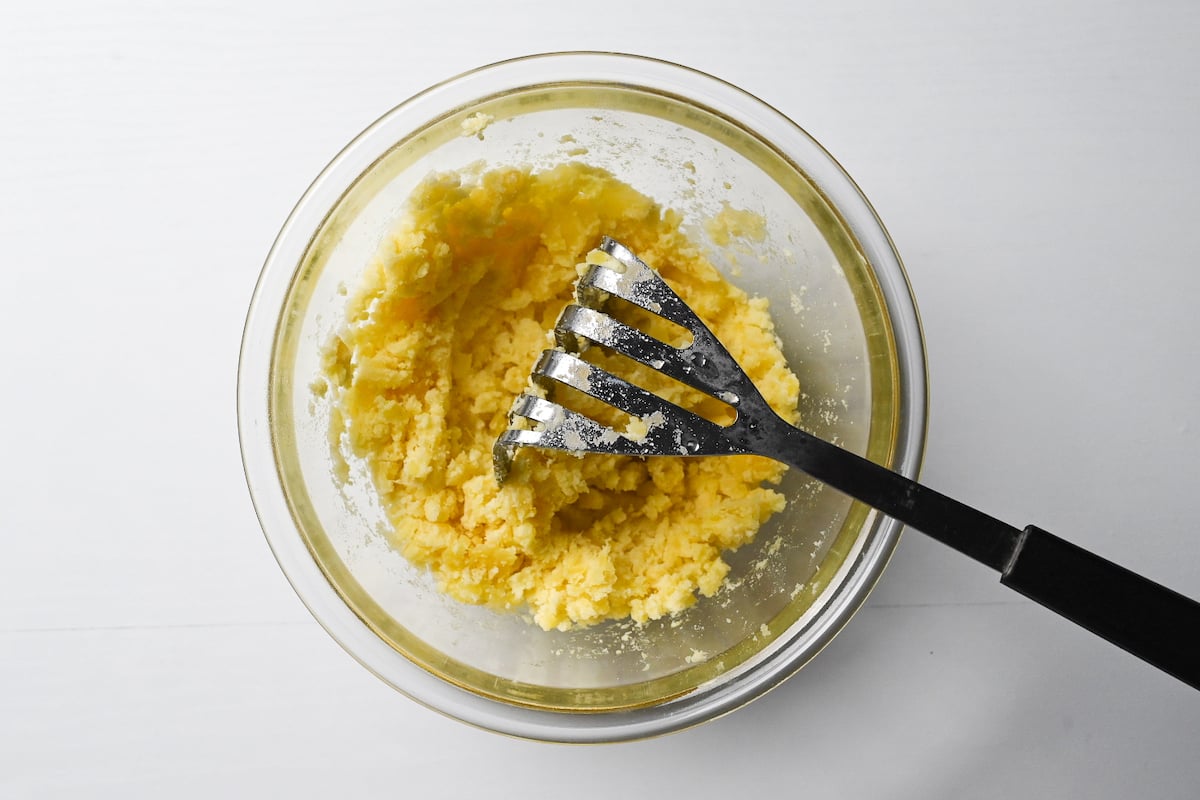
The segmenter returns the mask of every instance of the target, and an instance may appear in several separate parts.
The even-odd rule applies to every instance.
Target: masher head
[[[577,453],[600,453],[639,456],[682,456],[725,455],[749,452],[746,443],[754,422],[746,422],[746,406],[773,414],[739,365],[696,314],[660,276],[628,248],[606,236],[598,248],[609,257],[589,264],[575,286],[576,303],[565,307],[553,330],[558,347],[544,351],[531,372],[531,389],[518,396],[509,415],[509,427],[499,437],[493,449],[495,473],[499,483],[506,478],[518,447],[533,447]],[[584,359],[580,354],[594,344],[626,356],[733,407],[738,416],[731,425],[720,425],[662,398]],[[689,331],[692,342],[677,348],[613,317],[603,307],[613,297],[618,297]],[[622,432],[554,401],[557,386],[568,386],[632,417],[637,423]]]

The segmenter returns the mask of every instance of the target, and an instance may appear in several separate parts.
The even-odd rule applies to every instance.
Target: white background
[[[926,326],[933,392],[925,481],[1020,526],[1032,521],[1192,596],[1200,596],[1197,470],[1200,394],[1200,6],[1187,2],[822,2],[388,3],[21,3],[0,9],[0,431],[0,797],[727,797],[739,793],[830,798],[1195,797],[1200,787],[1200,694],[999,587],[994,574],[910,532],[868,605],[820,657],[776,692],[731,716],[683,734],[631,745],[574,748],[508,740],[440,717],[387,688],[353,661],[309,617],[272,561],[244,487],[235,428],[235,372],[243,317],[263,258],[293,203],[336,151],[387,109],[433,82],[493,60],[554,49],[617,49],[675,60],[730,80],[780,108],[831,149],[872,199],[906,261]]]

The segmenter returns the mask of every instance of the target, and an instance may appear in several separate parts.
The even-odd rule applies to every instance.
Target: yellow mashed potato
[[[416,191],[403,218],[348,305],[346,322],[325,353],[325,385],[335,404],[333,439],[366,461],[392,527],[392,542],[412,563],[431,570],[441,590],[461,601],[509,610],[528,609],[539,626],[553,630],[629,616],[640,623],[676,612],[717,591],[730,568],[721,553],[750,541],[761,524],[784,506],[784,498],[768,486],[781,478],[784,466],[755,456],[644,459],[522,450],[502,487],[493,476],[492,446],[505,427],[513,399],[527,387],[530,372],[562,308],[571,300],[577,265],[605,233],[625,243],[659,271],[715,331],[777,410],[794,422],[799,384],[784,362],[764,300],[751,298],[728,283],[680,231],[680,217],[601,170],[573,162],[542,172],[506,167],[470,177],[453,173],[431,176]],[[687,391],[647,369],[623,367],[622,374],[676,402],[688,402]],[[719,415],[722,404],[710,400],[707,412]]]

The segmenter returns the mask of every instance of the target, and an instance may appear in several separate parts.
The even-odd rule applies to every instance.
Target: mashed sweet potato
[[[493,476],[492,447],[514,398],[522,391],[561,309],[571,300],[577,265],[605,233],[626,243],[663,276],[716,332],[775,408],[794,422],[799,388],[780,351],[765,300],[753,299],[727,282],[680,230],[680,218],[602,170],[571,162],[546,171],[503,167],[476,175],[438,174],[416,190],[402,219],[348,304],[345,322],[325,353],[324,386],[336,407],[334,439],[367,463],[392,527],[391,541],[412,563],[431,570],[442,590],[463,602],[531,612],[536,623],[547,630],[629,617],[641,622],[676,612],[717,591],[729,569],[721,554],[750,540],[764,520],[784,506],[784,498],[771,488],[785,467],[755,456],[652,459],[523,451],[502,487]],[[636,381],[676,401],[679,388],[646,369]]]

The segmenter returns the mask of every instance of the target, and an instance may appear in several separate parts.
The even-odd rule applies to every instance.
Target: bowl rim
[[[683,100],[713,108],[753,131],[761,128],[746,118],[767,118],[793,136],[788,148],[774,137],[769,140],[791,159],[793,147],[802,147],[808,157],[801,169],[827,196],[857,240],[885,299],[899,373],[895,469],[913,479],[919,474],[927,433],[928,382],[923,330],[909,280],[890,236],[862,191],[830,153],[796,123],[759,98],[730,83],[690,67],[640,55],[594,51],[536,53],[485,65],[435,84],[389,110],[348,143],[317,176],[293,208],[268,253],[249,304],[239,356],[237,384],[237,424],[245,478],[263,533],[288,582],[316,620],[343,649],[388,685],[435,711],[475,726],[518,737],[565,742],[598,742],[644,738],[683,729],[728,713],[779,685],[824,647],[863,604],[894,550],[902,525],[873,511],[863,547],[843,564],[827,591],[833,592],[799,653],[796,641],[788,641],[727,681],[712,681],[683,696],[645,707],[575,713],[510,704],[448,683],[403,656],[382,640],[346,605],[302,544],[292,547],[287,538],[299,539],[275,462],[270,423],[271,368],[277,323],[296,270],[316,233],[345,191],[396,141],[392,128],[415,129],[408,120],[458,107],[495,92],[575,80],[588,83],[614,83],[668,92]],[[849,590],[841,573],[853,569],[864,577]]]

